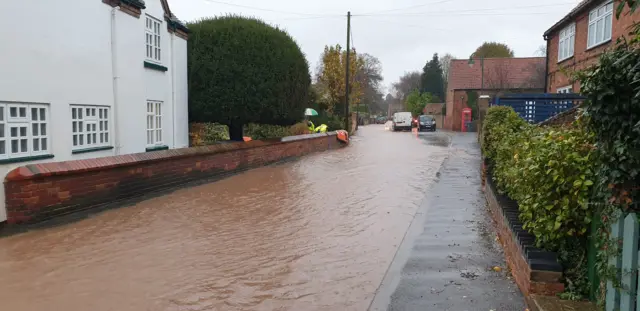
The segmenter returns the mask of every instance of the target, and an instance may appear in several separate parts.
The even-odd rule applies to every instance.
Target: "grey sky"
[[[352,24],[353,42],[358,52],[366,52],[379,58],[383,66],[384,83],[387,87],[406,71],[420,70],[434,53],[450,53],[459,58],[467,58],[483,41],[496,41],[506,43],[514,50],[517,57],[533,56],[540,45],[546,44],[542,37],[543,32],[570,11],[581,0],[542,0],[538,1],[516,0],[360,0],[326,0],[320,1],[280,0],[169,0],[173,12],[183,21],[191,21],[202,17],[223,15],[231,13],[257,17],[287,30],[298,43],[307,57],[313,73],[325,45],[346,44],[346,11],[353,13]]]

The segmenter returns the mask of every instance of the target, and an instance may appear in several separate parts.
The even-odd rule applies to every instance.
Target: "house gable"
[[[167,0],[160,0],[164,13],[164,19],[167,23],[167,28],[170,33],[175,33],[179,37],[187,40],[189,31],[185,24],[180,21],[171,11]],[[102,2],[113,7],[119,6],[122,12],[126,13],[134,17],[139,18],[142,13],[142,10],[146,9],[146,3],[142,0],[102,0]],[[158,0],[151,0],[156,1]]]
[[[142,12],[142,10],[146,8],[145,4],[143,0],[102,0],[102,2],[113,7],[120,7],[121,11],[130,15],[134,17],[139,18]]]

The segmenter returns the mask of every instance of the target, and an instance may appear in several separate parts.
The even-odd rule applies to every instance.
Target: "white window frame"
[[[577,24],[573,23],[562,30],[561,30],[559,34],[558,49],[558,62],[560,62],[570,58],[574,56],[575,48],[575,41],[576,25]]]
[[[51,132],[49,109],[49,105],[36,103],[14,103],[0,102],[0,159],[11,159],[52,154],[51,149],[50,130]],[[16,114],[12,116],[10,109],[16,109]],[[14,152],[13,143],[16,143],[16,152]]]
[[[587,49],[589,49],[603,44],[610,41],[612,39],[613,17],[613,1],[608,1],[603,4],[589,13],[588,33],[587,40]],[[598,33],[600,24],[601,25],[602,37],[598,41]],[[607,30],[607,25],[609,29]]]
[[[146,55],[145,53],[146,60],[154,63],[161,64],[162,60],[161,37],[162,21],[146,14],[145,25],[145,39]]]
[[[569,86],[562,87],[557,89],[557,93],[560,94],[568,94],[573,93],[573,86],[571,85],[567,85]]]
[[[109,106],[83,105],[70,105],[71,127],[71,142],[73,151],[95,148],[112,146],[111,141],[112,137],[110,129],[111,124],[110,119],[111,114]]]
[[[161,146],[165,145],[164,141],[163,124],[163,101],[147,100],[147,106],[146,125],[147,123],[146,132],[146,147],[152,147]]]

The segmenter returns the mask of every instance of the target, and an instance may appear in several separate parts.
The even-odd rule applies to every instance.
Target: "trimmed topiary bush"
[[[301,119],[308,94],[311,80],[307,61],[296,42],[284,31],[273,27],[257,19],[234,16],[227,16],[203,19],[188,25],[191,32],[188,44],[189,90],[189,117],[191,122],[215,122],[228,125],[232,140],[242,140],[244,125],[251,123],[271,124],[287,126],[292,125]]]

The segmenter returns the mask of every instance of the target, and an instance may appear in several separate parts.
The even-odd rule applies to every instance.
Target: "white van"
[[[404,130],[411,130],[412,128],[412,120],[413,120],[411,112],[396,112],[398,113],[394,113],[393,118],[393,128],[392,126],[393,131]]]

